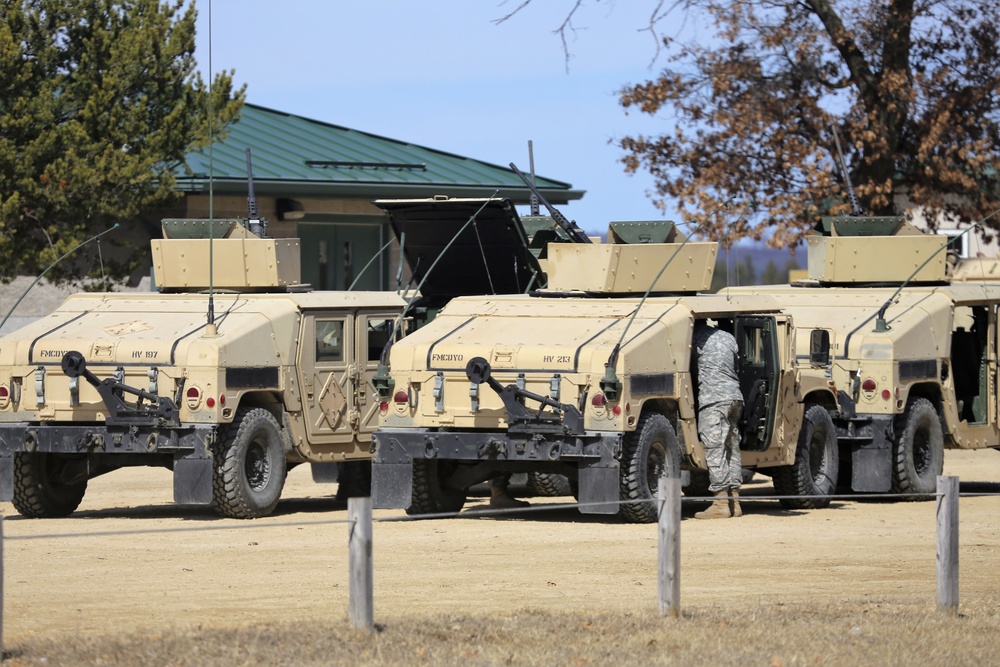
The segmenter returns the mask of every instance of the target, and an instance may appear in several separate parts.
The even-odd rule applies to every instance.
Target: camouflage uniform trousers
[[[743,408],[743,401],[724,401],[701,407],[698,416],[698,432],[705,451],[709,472],[710,485],[709,490],[713,493],[731,488],[739,488],[742,483],[742,469],[741,464],[739,422]]]

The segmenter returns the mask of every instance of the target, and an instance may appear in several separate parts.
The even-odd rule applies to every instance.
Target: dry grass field
[[[469,515],[454,519],[378,523],[403,512],[374,512],[375,632],[369,635],[349,627],[346,506],[333,500],[334,487],[313,484],[306,468],[292,470],[282,503],[273,517],[247,522],[216,518],[207,508],[172,505],[169,472],[140,469],[121,471],[93,481],[79,512],[63,520],[24,520],[5,503],[3,647],[9,665],[394,665],[427,664],[500,665],[978,665],[997,664],[1000,637],[1000,495],[962,497],[960,509],[960,604],[956,618],[936,610],[935,503],[838,500],[825,510],[787,511],[771,500],[752,498],[773,492],[767,478],[758,475],[747,488],[743,519],[701,522],[690,518],[704,503],[685,502],[681,540],[681,619],[662,618],[657,607],[657,533],[655,525],[634,525],[565,509],[523,512],[504,518]],[[1000,494],[1000,452],[946,452],[945,473],[959,475],[963,494]],[[533,499],[534,507],[571,499]]]

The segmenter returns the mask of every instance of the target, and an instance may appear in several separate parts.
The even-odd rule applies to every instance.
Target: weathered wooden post
[[[660,477],[658,484],[659,519],[658,524],[658,583],[659,609],[663,615],[678,619],[680,612],[680,535],[681,513],[681,479],[677,477]]]
[[[959,554],[959,478],[955,476],[937,476],[936,515],[937,525],[937,603],[938,609],[954,616],[957,612],[959,594],[958,590]]]
[[[372,502],[370,497],[348,498],[349,544],[349,616],[350,624],[354,627],[372,632],[374,628],[373,603],[372,519]]]

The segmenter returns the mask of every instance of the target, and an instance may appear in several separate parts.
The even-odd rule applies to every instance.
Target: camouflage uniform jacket
[[[735,338],[730,333],[699,322],[695,328],[692,346],[697,359],[698,383],[698,408],[722,402],[743,401],[736,370],[736,366],[738,350]]]

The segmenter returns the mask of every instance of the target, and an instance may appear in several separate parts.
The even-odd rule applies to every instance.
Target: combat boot
[[[729,507],[732,517],[735,518],[741,517],[743,514],[739,501],[739,488],[735,487],[731,487],[729,493]]]
[[[731,518],[732,514],[730,508],[728,490],[724,489],[714,493],[715,499],[712,504],[704,511],[698,512],[693,516],[697,519],[712,519]]]
[[[491,509],[516,509],[530,506],[528,502],[516,499],[509,494],[507,479],[495,478],[490,480],[490,487],[491,495],[489,505]]]

